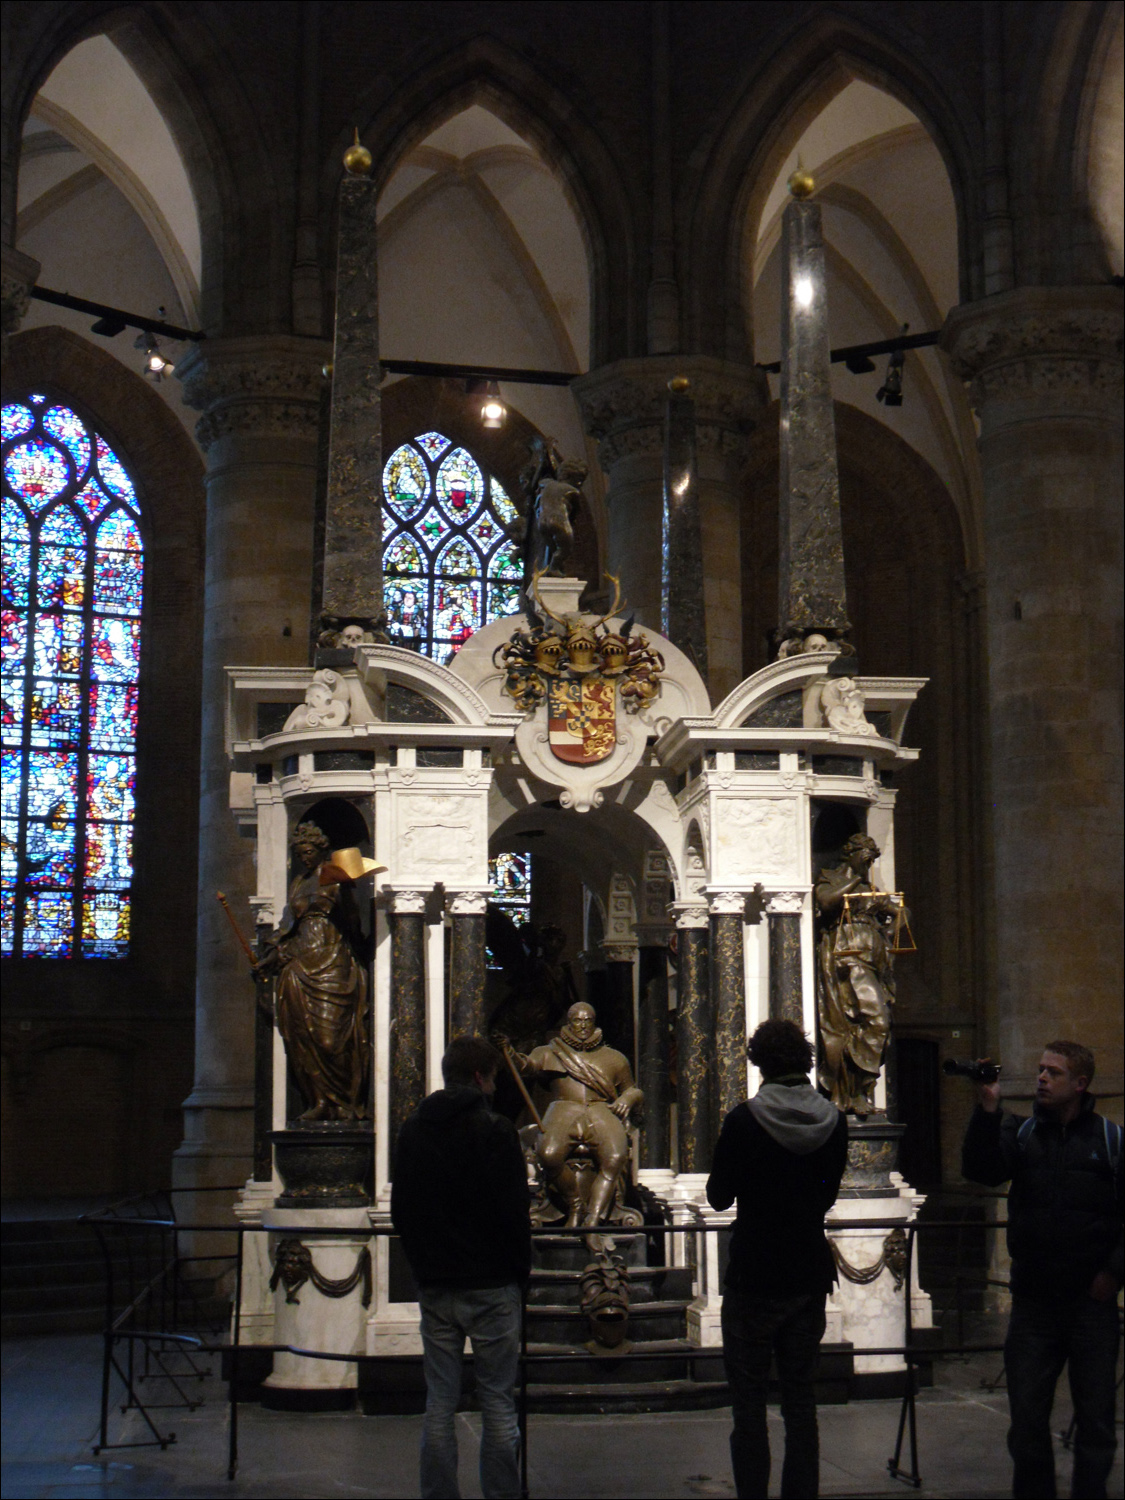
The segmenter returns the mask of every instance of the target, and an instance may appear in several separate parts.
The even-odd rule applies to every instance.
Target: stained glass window
[[[483,624],[516,611],[522,576],[521,553],[504,528],[518,513],[498,480],[484,472],[470,454],[439,432],[425,432],[394,450],[384,468],[385,525],[384,599],[392,641],[414,648],[444,663]]]
[[[515,923],[522,926],[529,920],[531,899],[531,859],[529,854],[503,853],[489,860],[490,899],[496,905],[502,908]]]
[[[2,951],[6,956],[122,959],[129,950],[143,556],[137,496],[121,459],[79,414],[36,393],[2,407],[3,537]]]

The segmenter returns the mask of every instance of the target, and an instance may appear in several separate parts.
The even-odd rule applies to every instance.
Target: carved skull
[[[351,649],[363,643],[365,634],[361,626],[354,624],[349,624],[339,633],[338,644],[340,648]]]

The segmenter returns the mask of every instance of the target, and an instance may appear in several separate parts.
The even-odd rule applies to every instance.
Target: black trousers
[[[766,1500],[771,1464],[767,1427],[767,1399],[771,1357],[776,1356],[781,1394],[781,1412],[785,1429],[785,1453],[781,1485],[783,1500],[816,1500],[819,1484],[819,1445],[814,1383],[819,1347],[826,1325],[824,1292],[785,1298],[769,1298],[729,1289],[724,1294],[721,1317],[726,1368],[732,1402],[733,1428],[730,1443],[735,1486],[739,1500]]]
[[[1104,1500],[1116,1449],[1115,1416],[1115,1380],[1120,1339],[1117,1301],[1098,1302],[1086,1294],[1073,1300],[1046,1301],[1016,1293],[1013,1297],[1005,1354],[1011,1424],[1007,1441],[1013,1461],[1013,1495],[1018,1500],[1054,1500],[1057,1488],[1050,1420],[1057,1382],[1066,1364],[1075,1414],[1074,1455],[1071,1495],[1077,1500]]]

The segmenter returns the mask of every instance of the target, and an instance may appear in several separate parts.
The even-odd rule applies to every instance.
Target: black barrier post
[[[904,1338],[906,1370],[906,1384],[900,1413],[895,1451],[886,1466],[891,1477],[901,1480],[919,1489],[922,1483],[918,1465],[915,1393],[915,1370],[912,1331],[912,1277],[915,1236],[915,1223],[907,1225],[907,1240],[904,1289]],[[912,1467],[905,1472],[900,1465],[904,1431],[908,1421]]]
[[[518,1416],[520,1439],[521,1493],[522,1500],[529,1500],[527,1432],[528,1422],[528,1402],[527,1381],[528,1369],[527,1346],[527,1302],[528,1288],[522,1288],[521,1293],[520,1366],[520,1386]]]
[[[232,1337],[230,1353],[229,1405],[230,1411],[229,1430],[228,1481],[234,1481],[237,1468],[238,1380],[238,1369],[240,1338],[240,1319],[242,1295],[244,1231],[241,1225],[237,1234],[237,1246]]]

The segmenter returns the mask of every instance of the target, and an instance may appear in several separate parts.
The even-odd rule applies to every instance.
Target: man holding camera
[[[1001,1108],[999,1080],[982,1083],[963,1146],[962,1168],[965,1178],[994,1187],[1010,1180],[1007,1239],[1011,1258],[1012,1307],[1005,1349],[1010,1415],[1008,1446],[1014,1463],[1013,1496],[1020,1500],[1056,1496],[1054,1457],[1049,1424],[1056,1383],[1067,1363],[1076,1420],[1072,1496],[1079,1500],[1103,1500],[1116,1449],[1114,1413],[1117,1356],[1120,1339],[1117,1295],[1123,1281],[1121,1128],[1095,1113],[1089,1086],[1095,1070],[1092,1052],[1073,1041],[1049,1042],[1040,1059],[1033,1116],[1024,1119]]]

